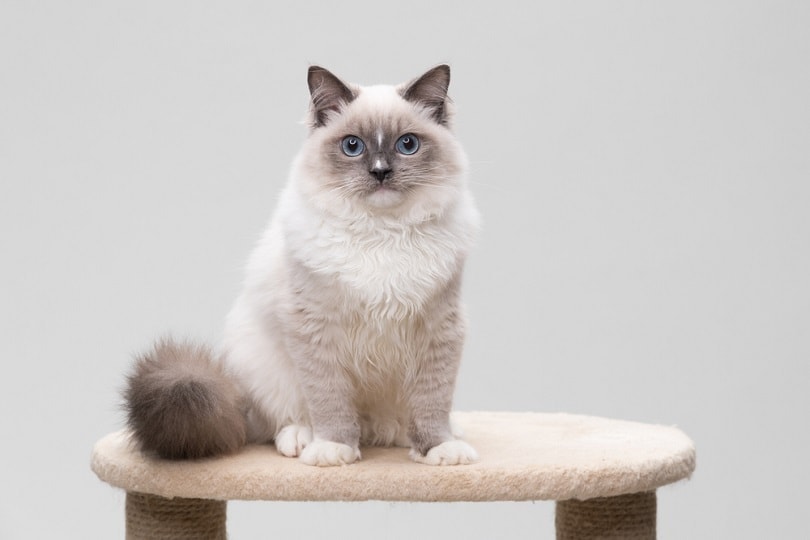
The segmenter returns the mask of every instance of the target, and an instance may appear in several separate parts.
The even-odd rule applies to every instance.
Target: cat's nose
[[[370,171],[373,176],[380,182],[383,182],[389,176],[392,171],[390,168],[383,169],[379,169],[375,168]]]
[[[382,182],[390,176],[392,169],[385,162],[381,162],[378,160],[374,167],[369,171],[379,182]]]

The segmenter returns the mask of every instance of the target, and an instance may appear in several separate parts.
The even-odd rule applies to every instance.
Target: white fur
[[[474,215],[466,215],[463,205],[449,209],[450,215],[414,226],[408,226],[369,217],[356,216],[352,219],[325,220],[319,212],[308,205],[301,195],[293,189],[284,194],[280,211],[284,224],[287,246],[293,256],[315,272],[336,275],[350,293],[383,315],[399,319],[419,309],[427,298],[452,277],[460,250],[466,250],[472,242],[472,235],[476,230]]]
[[[288,457],[295,457],[299,456],[304,448],[312,442],[312,434],[311,430],[308,426],[304,426],[292,424],[282,428],[276,436],[274,442],[279,453]]]
[[[283,337],[283,309],[292,294],[290,284],[292,268],[303,266],[313,279],[322,278],[326,284],[319,295],[317,309],[349,324],[346,341],[339,343],[345,365],[368,390],[359,405],[364,413],[363,441],[379,444],[405,444],[407,419],[397,396],[403,380],[414,375],[402,358],[418,356],[421,344],[412,342],[408,316],[419,311],[427,300],[453,278],[478,229],[478,214],[466,187],[464,154],[446,129],[436,125],[434,135],[453,152],[460,169],[443,184],[402,201],[386,194],[370,200],[340,199],[323,191],[318,165],[310,157],[317,149],[322,129],[312,133],[293,165],[288,185],[282,195],[274,218],[249,259],[244,288],[228,316],[224,336],[225,362],[250,398],[249,437],[253,442],[275,440],[279,452],[288,456],[300,455],[303,462],[315,465],[350,463],[360,458],[356,448],[315,438],[308,430],[309,416],[297,372]],[[362,88],[359,97],[346,109],[345,116],[411,108],[392,87]],[[418,462],[435,464],[466,463],[474,460],[474,450],[459,440],[437,446]]]
[[[329,441],[316,439],[307,445],[300,457],[301,461],[306,464],[316,466],[328,466],[345,465],[353,463],[361,458],[360,449],[351,447],[345,444]]]
[[[459,440],[452,440],[440,444],[432,448],[423,456],[415,450],[411,450],[410,456],[414,461],[425,464],[442,466],[449,465],[469,464],[478,461],[479,457],[476,451],[466,442]]]

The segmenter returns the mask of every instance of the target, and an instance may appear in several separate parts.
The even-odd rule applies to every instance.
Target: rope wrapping
[[[226,501],[199,499],[176,498],[170,499],[154,495],[127,492],[126,501],[126,540],[226,540]]]
[[[610,497],[589,499],[584,501],[570,500],[557,502],[555,521],[558,540],[656,540],[656,494],[652,491]]]

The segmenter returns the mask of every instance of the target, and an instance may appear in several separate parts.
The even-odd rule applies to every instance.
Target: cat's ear
[[[355,96],[351,89],[337,77],[327,70],[318,66],[310,66],[308,73],[308,85],[311,96],[311,123],[313,127],[319,127],[325,125],[331,112],[337,112],[344,106],[354,100]]]
[[[449,117],[447,92],[450,80],[450,69],[448,65],[443,64],[433,68],[404,87],[401,94],[405,100],[420,104],[428,110],[436,122],[443,124],[447,124]]]

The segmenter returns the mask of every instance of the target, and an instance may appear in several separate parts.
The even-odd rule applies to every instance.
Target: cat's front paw
[[[315,439],[304,448],[299,459],[304,463],[308,465],[319,466],[333,466],[350,464],[361,458],[359,449],[345,444],[319,439]]]
[[[461,440],[452,440],[440,444],[432,448],[424,455],[415,449],[411,449],[410,454],[411,459],[419,463],[430,465],[459,465],[470,464],[478,461],[479,457],[474,448],[467,443]]]
[[[283,428],[274,439],[274,443],[278,452],[287,457],[295,457],[300,455],[302,451],[312,440],[312,433],[310,428],[306,426],[291,424]]]

